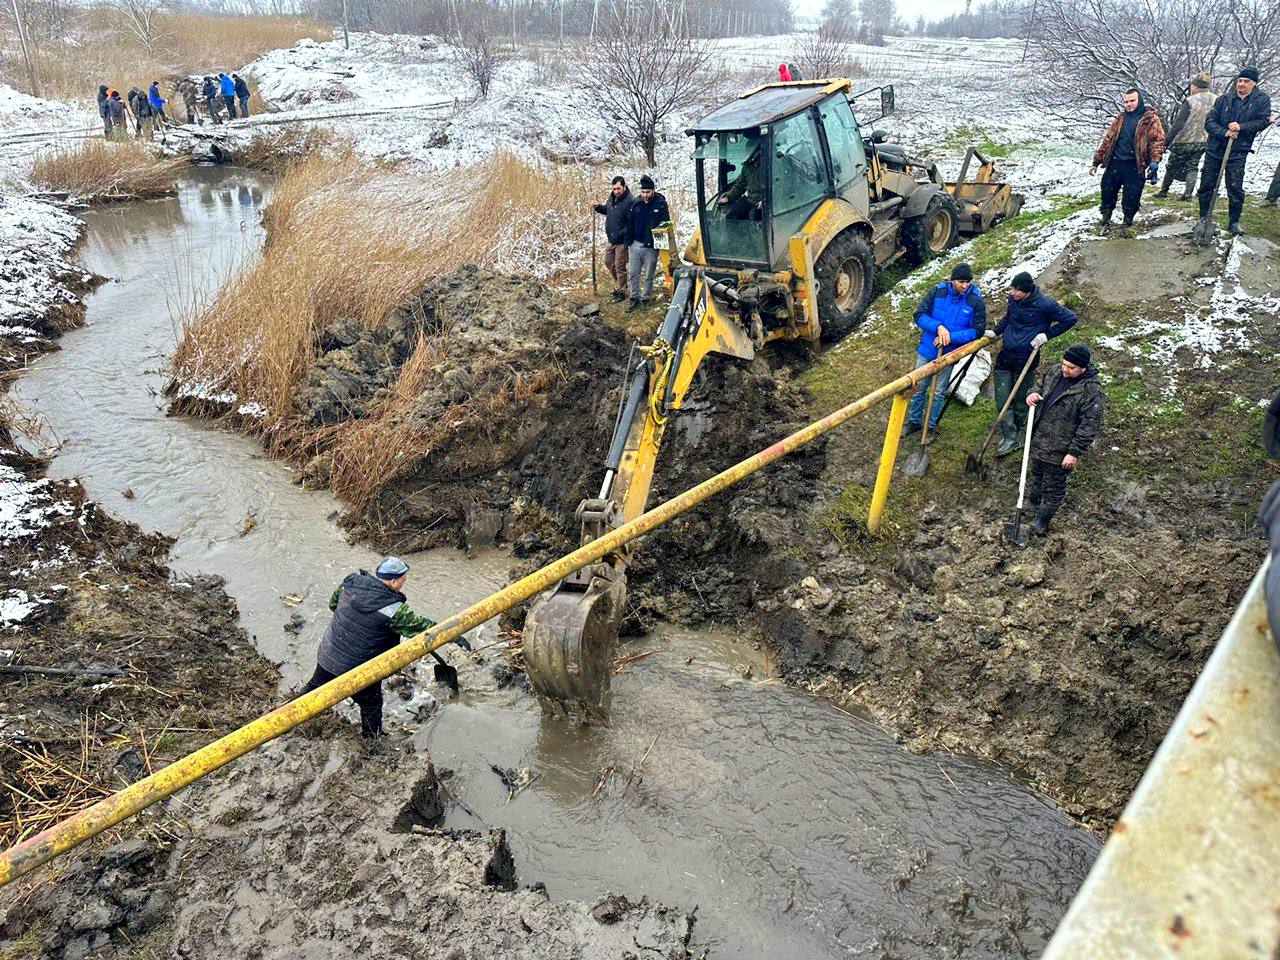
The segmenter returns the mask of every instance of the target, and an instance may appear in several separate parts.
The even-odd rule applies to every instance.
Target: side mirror
[[[881,107],[880,112],[882,118],[893,115],[894,111],[894,88],[891,84],[881,88]]]
[[[884,130],[872,130],[871,139],[872,144],[881,144],[887,142],[889,139],[889,135]]]

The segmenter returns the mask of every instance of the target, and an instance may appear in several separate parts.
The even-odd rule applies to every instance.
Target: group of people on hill
[[[1228,89],[1217,97],[1211,92],[1211,77],[1202,71],[1189,82],[1186,95],[1173,114],[1167,134],[1160,117],[1138,88],[1130,88],[1122,97],[1122,110],[1114,117],[1093,155],[1091,173],[1105,167],[1101,185],[1100,215],[1103,229],[1109,228],[1118,199],[1122,210],[1123,226],[1130,227],[1140,207],[1144,185],[1156,183],[1160,162],[1167,157],[1164,176],[1157,197],[1167,197],[1174,181],[1185,183],[1182,200],[1198,199],[1200,220],[1206,221],[1220,179],[1225,183],[1228,202],[1228,231],[1235,236],[1242,232],[1239,222],[1245,203],[1244,179],[1246,163],[1258,135],[1280,117],[1273,113],[1270,96],[1260,88],[1260,72],[1254,67],[1241,68]],[[1265,203],[1275,205],[1280,199],[1280,168],[1276,170]]]
[[[179,123],[177,116],[170,116],[165,107],[171,102],[161,95],[159,80],[150,83],[144,91],[135,86],[130,89],[126,98],[122,98],[119,91],[106,85],[100,85],[97,96],[98,112],[103,122],[105,135],[113,140],[129,136],[129,120],[132,116],[134,136],[149,138],[155,128]],[[249,116],[250,89],[246,81],[237,74],[220,73],[215,76],[205,76],[200,86],[190,77],[181,78],[174,85],[174,94],[181,102],[187,124],[204,123],[201,105],[214,124],[223,122],[224,110],[226,119]]]

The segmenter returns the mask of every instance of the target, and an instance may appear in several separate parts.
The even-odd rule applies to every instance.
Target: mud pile
[[[381,416],[386,436],[395,436],[410,455],[400,461],[366,507],[350,512],[343,521],[362,537],[401,551],[444,545],[472,548],[512,542],[518,558],[545,558],[577,543],[575,507],[598,490],[625,372],[630,335],[602,319],[595,307],[571,304],[542,284],[467,267],[432,281],[408,307],[396,311],[371,331],[349,320],[330,325],[316,339],[316,358],[294,392],[296,407],[317,427]],[[759,358],[754,364],[714,363],[701,372],[687,404],[668,429],[653,499],[684,489],[773,440],[788,421],[798,422],[804,399],[786,375]],[[675,547],[687,569],[703,568],[704,561],[732,565],[724,550],[729,541],[761,541],[769,524],[751,522],[752,511],[767,506],[779,517],[803,497],[774,491],[747,484],[733,495],[742,521],[734,531],[710,531],[724,504],[690,515],[667,541],[689,541],[689,556]],[[336,454],[326,451],[306,465],[305,478],[320,485],[335,480]],[[636,570],[641,580],[673,557],[661,552]],[[667,603],[654,593],[654,613],[668,615]]]

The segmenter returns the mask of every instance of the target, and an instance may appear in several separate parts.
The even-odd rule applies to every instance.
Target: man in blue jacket
[[[1245,165],[1256,135],[1272,123],[1270,97],[1257,86],[1261,75],[1256,68],[1246,67],[1239,72],[1233,87],[1218,98],[1205,121],[1205,128],[1208,134],[1201,184],[1198,194],[1200,216],[1202,223],[1208,219],[1210,202],[1218,187],[1217,178],[1225,158],[1226,164],[1224,175],[1228,200],[1228,232],[1236,236],[1242,233],[1239,223],[1244,204],[1244,185]],[[1230,158],[1226,157],[1227,144],[1232,143]]]
[[[373,576],[364,570],[347,576],[330,598],[329,604],[334,616],[317,650],[317,667],[300,695],[315,689],[398,645],[402,637],[411,637],[435,625],[432,619],[414,613],[401,590],[407,579],[410,567],[398,558],[388,556],[378,565]],[[382,734],[382,684],[377,681],[351,697],[360,709],[362,734],[368,738]],[[466,638],[459,638],[456,643],[469,650]]]
[[[237,115],[235,97],[235,86],[232,78],[223,73],[219,73],[218,77],[219,93],[227,110],[229,119],[236,119]]]
[[[986,330],[986,307],[978,286],[972,282],[972,268],[965,262],[954,266],[948,281],[940,282],[928,291],[915,311],[915,321],[921,330],[916,361],[917,368],[983,335]],[[918,384],[908,406],[908,419],[903,431],[904,436],[922,430],[931,376],[927,377]],[[936,374],[939,379],[929,417],[930,439],[937,424],[947,395],[952,368],[948,367]]]
[[[1039,290],[1030,274],[1024,271],[1017,274],[1012,280],[1005,315],[995,328],[995,334],[1004,338],[994,365],[994,382],[997,410],[1003,407],[1023,367],[1034,352],[1075,325],[1078,319],[1077,315]],[[997,456],[1003,456],[1019,448],[1021,433],[1025,430],[1027,418],[1027,398],[1032,378],[1029,370],[1000,424],[1002,439],[997,448]],[[1038,359],[1032,363],[1032,370],[1038,365]]]

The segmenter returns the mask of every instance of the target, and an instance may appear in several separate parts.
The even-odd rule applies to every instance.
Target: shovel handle
[[[926,445],[932,413],[932,408],[935,396],[939,373],[936,371],[930,378],[930,385],[928,391],[921,437],[921,451]],[[939,349],[939,357],[942,355]]]
[[[992,440],[1001,420],[1009,409],[1021,386],[1038,355],[1040,348],[1038,347],[1033,349],[1011,389],[1009,394],[990,428],[979,453],[980,458],[984,456]]]
[[[1024,505],[1026,482],[1035,413],[1035,405],[1030,405],[1028,411],[1028,416],[1021,470],[1017,508],[1020,513]]]

